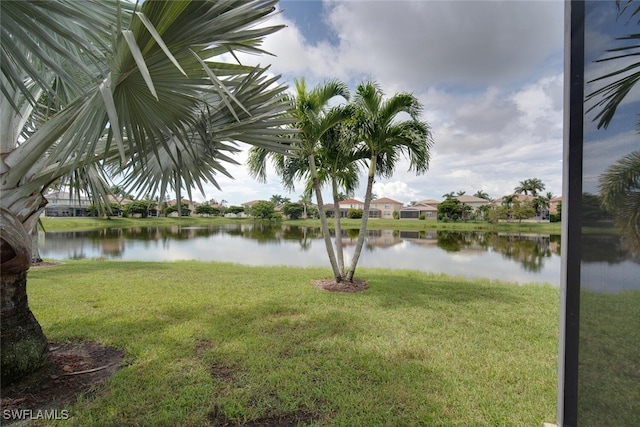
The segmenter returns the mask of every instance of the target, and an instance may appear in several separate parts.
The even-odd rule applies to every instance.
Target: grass
[[[195,262],[162,263],[80,260],[29,271],[29,302],[50,341],[91,340],[125,350],[126,366],[115,374],[97,394],[87,396],[70,408],[71,419],[63,425],[94,426],[197,426],[247,422],[298,414],[308,423],[325,426],[536,426],[555,420],[559,289],[537,284],[517,286],[505,283],[478,281],[409,271],[364,269],[359,273],[368,280],[371,289],[357,294],[334,294],[311,287],[310,280],[329,276],[329,270],[318,268],[251,267],[227,264]]]
[[[607,425],[624,426],[640,426],[640,369],[638,343],[640,343],[640,291],[627,291],[616,294],[601,293],[584,290],[580,294],[581,313],[578,404],[579,408],[578,418],[581,426],[596,427]]]
[[[121,228],[141,226],[202,225],[202,226],[219,224],[250,223],[255,220],[248,218],[193,217],[178,218],[174,217],[161,217],[159,218],[113,218],[109,219],[101,218],[43,218],[42,221],[45,231],[52,231],[85,230],[99,228]],[[435,230],[486,231],[513,232],[515,233],[522,232],[560,234],[561,230],[560,223],[506,223],[490,224],[486,222],[463,222],[459,223],[432,221],[380,219],[371,219],[368,223],[368,229],[373,230],[387,229],[414,230]],[[307,220],[289,220],[281,221],[282,224],[312,227],[320,227],[319,220],[309,219]],[[344,229],[358,229],[361,221],[357,219],[343,219],[341,223]],[[333,228],[333,220],[329,219],[329,226]]]

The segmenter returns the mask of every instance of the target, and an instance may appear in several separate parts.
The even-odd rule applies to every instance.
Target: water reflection
[[[190,259],[262,265],[328,266],[320,229],[293,225],[277,226],[259,223],[247,223],[204,227],[142,227],[63,232],[41,234],[41,252],[44,257],[58,259],[103,257],[122,260],[168,261]],[[545,282],[557,284],[560,276],[559,236],[428,230],[413,231],[393,230],[368,230],[361,266],[401,269],[412,269],[473,277],[483,277],[520,282]],[[358,234],[358,229],[343,230],[341,237],[345,251],[345,262],[350,261]]]

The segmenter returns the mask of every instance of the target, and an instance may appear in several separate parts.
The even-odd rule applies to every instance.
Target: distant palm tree
[[[455,198],[456,196],[455,192],[452,191],[452,192],[447,193],[442,195],[442,196],[444,199]]]
[[[358,125],[358,137],[362,142],[368,157],[368,170],[363,212],[359,234],[351,264],[346,279],[352,282],[363,246],[369,214],[374,180],[376,176],[390,177],[393,173],[400,155],[404,155],[410,160],[410,170],[423,174],[428,169],[430,157],[430,148],[433,142],[430,126],[425,122],[418,120],[423,106],[414,95],[409,93],[399,93],[388,99],[384,99],[384,93],[375,82],[362,82],[357,88],[353,103],[357,111],[356,118]],[[409,120],[401,120],[402,114],[409,114]]]
[[[503,197],[502,204],[504,206],[508,209],[510,209],[517,198],[515,194],[511,194],[513,195],[508,195]]]
[[[491,200],[490,196],[486,192],[482,190],[478,190],[474,195],[474,197],[476,197],[484,199],[489,201]]]
[[[173,2],[150,0],[138,3],[112,0],[63,0],[38,2],[1,1],[0,146],[3,161],[0,171],[2,314],[1,324],[2,382],[14,380],[36,368],[42,362],[48,342],[27,304],[26,281],[31,245],[27,230],[32,230],[46,204],[45,190],[58,179],[65,176],[74,192],[86,192],[96,201],[104,201],[108,193],[107,175],[115,170],[133,177],[129,182],[147,194],[149,184],[163,194],[166,187],[198,186],[223,171],[221,162],[229,161],[237,140],[259,145],[267,149],[286,150],[288,145],[279,129],[290,122],[282,86],[262,68],[219,62],[220,55],[241,51],[263,54],[260,44],[265,36],[276,31],[280,26],[253,28],[252,24],[264,21],[274,10],[276,0],[212,2],[190,1]]]
[[[535,197],[538,193],[540,191],[544,190],[545,186],[540,179],[536,178],[530,178],[520,182],[518,186],[514,188],[515,193],[521,194],[523,193],[526,195],[530,194]]]
[[[548,209],[550,205],[550,199],[545,196],[536,196],[532,201],[532,205],[537,216],[541,215],[541,214],[544,209]]]

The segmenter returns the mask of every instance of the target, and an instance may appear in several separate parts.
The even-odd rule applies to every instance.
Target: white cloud
[[[420,176],[407,172],[408,163],[401,160],[392,179],[378,179],[374,190],[377,194],[406,202],[421,198],[438,198],[451,191],[464,190],[471,194],[482,188],[495,198],[511,192],[520,180],[535,177],[540,179],[556,194],[561,193],[562,155],[562,64],[564,5],[562,1],[535,2],[447,1],[332,1],[328,0],[322,17],[334,32],[336,43],[322,42],[311,44],[304,39],[308,27],[300,28],[286,10],[267,24],[285,23],[286,28],[268,37],[263,47],[277,56],[250,58],[252,63],[272,63],[272,72],[283,75],[291,86],[294,78],[305,76],[310,87],[330,77],[345,80],[352,89],[365,77],[378,81],[388,95],[403,91],[413,92],[424,104],[424,117],[432,127],[435,141],[429,172]],[[280,188],[278,178],[270,173],[267,184],[261,184],[249,177],[245,166],[228,168],[236,180],[220,179],[224,194],[214,191],[215,197],[243,201],[277,194],[290,195]],[[365,189],[363,184],[355,196],[362,198]]]
[[[385,197],[404,202],[419,199],[421,194],[420,190],[409,187],[406,182],[396,181],[390,181],[388,182],[375,182],[373,188],[373,192],[380,198]]]

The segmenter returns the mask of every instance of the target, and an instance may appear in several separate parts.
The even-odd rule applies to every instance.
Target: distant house
[[[399,210],[400,219],[418,219],[422,216],[424,216],[425,220],[437,220],[437,215],[438,211],[437,206],[437,200],[436,205],[419,202],[412,206],[404,207]]]
[[[562,202],[562,196],[557,196],[553,198],[552,198],[550,202],[549,209],[549,213],[552,214],[558,214],[558,209],[560,206]]]
[[[341,209],[363,209],[364,207],[364,202],[361,201],[357,199],[351,198],[349,199],[343,200],[339,202],[339,205]]]
[[[90,204],[89,198],[81,195],[60,191],[44,195],[48,202],[47,206],[45,208],[43,217],[84,217],[88,216],[87,208]]]
[[[485,199],[469,195],[462,195],[454,197],[458,200],[464,205],[471,206],[474,212],[479,208],[490,204],[490,201]]]
[[[389,198],[379,198],[381,199],[372,200],[370,206],[370,218],[375,218],[390,219],[394,218],[394,212],[398,212],[403,208],[403,203]]]
[[[182,198],[184,199],[181,199],[181,204],[187,206],[187,211],[189,212],[182,212],[182,216],[190,216],[191,214],[199,204],[199,203],[186,199]],[[166,202],[168,206],[177,206],[177,199],[173,199]],[[169,214],[167,215],[169,216],[178,216],[178,212],[173,212]]]
[[[345,218],[349,209],[364,209],[364,202],[356,199],[350,198],[339,202],[338,212],[340,218]],[[334,204],[325,204],[324,209],[328,217],[335,217],[336,211]]]

